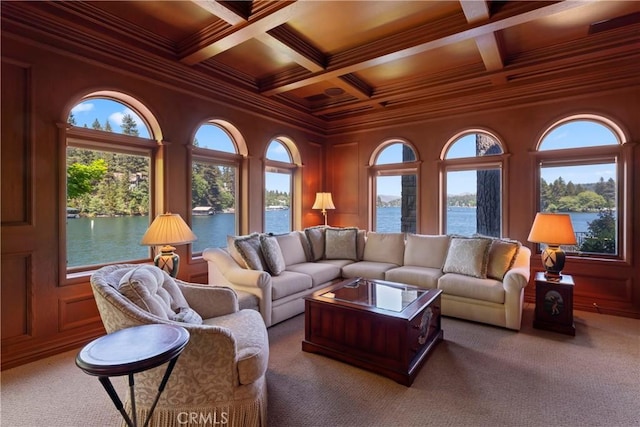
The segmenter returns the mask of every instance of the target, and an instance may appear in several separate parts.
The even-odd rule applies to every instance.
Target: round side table
[[[161,394],[164,389],[179,356],[189,341],[189,332],[183,327],[161,324],[150,324],[123,329],[96,339],[85,346],[78,354],[76,358],[76,365],[86,373],[97,377],[111,398],[115,406],[122,415],[128,426],[137,426],[134,386],[134,374],[143,371],[154,368],[168,362],[168,365],[144,425],[148,424]],[[109,377],[128,375],[132,409],[132,420],[127,413],[109,378]]]

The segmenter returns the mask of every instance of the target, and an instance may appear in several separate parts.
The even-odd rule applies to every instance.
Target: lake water
[[[104,218],[80,218],[67,220],[68,250],[68,267],[73,267],[118,262],[148,258],[150,253],[148,247],[140,245],[140,241],[149,224],[148,217],[108,217]],[[193,245],[193,252],[199,252],[208,247],[226,247],[226,237],[234,228],[235,214],[225,213],[209,216],[192,216],[192,228],[198,239]],[[475,233],[475,208],[451,208],[447,213],[449,226],[447,233],[469,235]],[[377,212],[378,224],[376,230],[382,232],[398,232],[400,228],[400,207],[379,208]],[[289,231],[289,210],[266,211],[267,232],[282,233]],[[571,213],[574,232],[587,232],[589,222],[597,218],[596,213]]]

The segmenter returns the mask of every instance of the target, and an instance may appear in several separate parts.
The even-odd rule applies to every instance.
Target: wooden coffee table
[[[358,279],[345,280],[317,292],[305,299],[305,338],[301,345],[304,351],[321,354],[386,376],[406,386],[411,385],[427,356],[438,342],[444,338],[441,326],[441,291],[379,280]]]

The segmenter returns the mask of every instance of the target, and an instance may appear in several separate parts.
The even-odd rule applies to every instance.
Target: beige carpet
[[[640,320],[581,312],[575,312],[577,337],[532,329],[532,309],[529,305],[525,312],[522,331],[518,333],[498,328],[447,318],[443,319],[445,339],[428,359],[412,386],[408,388],[385,378],[325,357],[301,352],[304,318],[300,316],[270,328],[271,352],[268,376],[269,404],[269,425],[274,427],[303,426],[640,426]],[[1,426],[118,426],[121,418],[97,380],[81,372],[74,364],[76,350],[1,373]],[[122,396],[126,388],[124,380],[117,378],[115,382]]]

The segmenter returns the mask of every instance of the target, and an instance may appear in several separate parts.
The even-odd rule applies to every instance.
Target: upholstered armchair
[[[104,326],[108,333],[121,329],[138,325],[157,323],[173,324],[184,327],[190,332],[190,341],[180,357],[154,411],[150,426],[222,425],[233,426],[266,426],[267,391],[265,375],[268,363],[269,351],[267,331],[261,316],[256,310],[239,310],[236,293],[231,288],[187,283],[173,278],[155,266],[126,264],[103,267],[91,276],[91,285]],[[145,419],[154,399],[166,367],[165,365],[136,374],[135,405],[138,419]],[[131,403],[128,395],[125,404],[127,410],[131,412]]]

